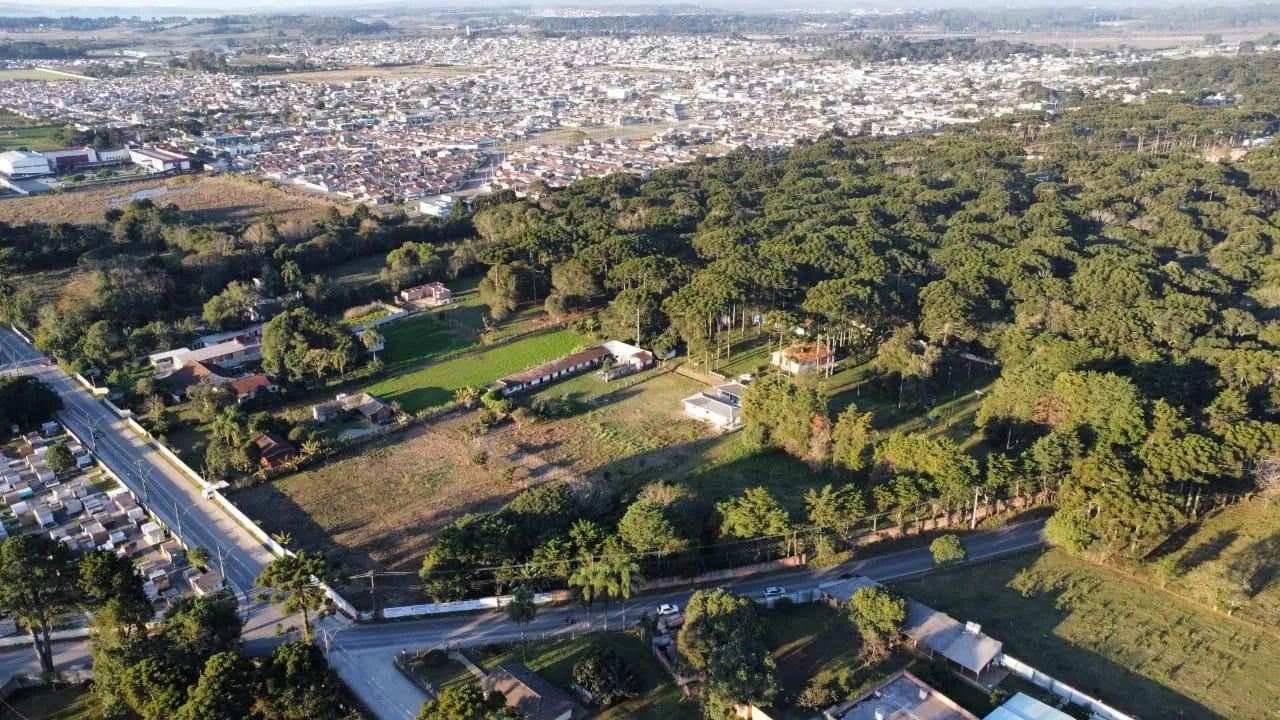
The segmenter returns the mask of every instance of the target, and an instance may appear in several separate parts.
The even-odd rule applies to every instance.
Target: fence
[[[996,661],[1014,674],[1072,703],[1088,709],[1096,716],[1108,720],[1137,720],[1132,716],[1121,712],[1101,701],[1066,684],[1007,654],[1002,653]]]
[[[94,672],[90,669],[81,669],[36,675],[15,674],[2,684],[0,684],[0,700],[6,699],[15,692],[22,689],[48,686],[59,683],[69,685],[83,684],[94,680]]]
[[[424,604],[386,608],[382,610],[382,617],[389,619],[495,609],[509,604],[514,596],[503,595],[460,601]],[[533,598],[534,604],[548,604],[568,601],[572,599],[572,592],[565,590],[534,594]]]
[[[90,629],[86,627],[55,631],[51,631],[50,636],[51,640],[60,641],[86,638],[90,636]],[[21,634],[0,639],[0,648],[26,647],[32,645],[33,641],[29,634]]]

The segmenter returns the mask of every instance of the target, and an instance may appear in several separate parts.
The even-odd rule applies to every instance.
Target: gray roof
[[[974,633],[968,632],[963,624],[946,614],[932,609],[913,600],[907,600],[907,617],[902,632],[917,643],[923,645],[946,658],[975,673],[982,672],[1002,651],[1002,643],[980,632]]]

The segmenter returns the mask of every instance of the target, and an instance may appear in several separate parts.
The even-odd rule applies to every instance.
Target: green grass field
[[[1171,553],[1176,559],[1178,576],[1167,582],[1169,590],[1207,606],[1214,606],[1217,589],[1225,582],[1243,583],[1247,588],[1247,599],[1234,615],[1280,629],[1280,501],[1256,499],[1223,510],[1181,533],[1157,550],[1156,557]]]
[[[455,390],[467,386],[485,386],[507,375],[569,354],[576,348],[587,343],[587,339],[569,330],[561,330],[524,338],[501,346],[480,350],[370,385],[365,389],[387,401],[397,401],[408,413],[439,406],[451,401]]]
[[[969,567],[897,585],[896,589],[959,620],[982,623],[984,631],[1005,642],[1004,651],[1067,683],[1142,718],[1280,718],[1280,676],[1274,671],[1280,660],[1280,638],[1275,634],[1185,601],[1179,594],[1144,585],[1058,550]]]
[[[47,687],[18,690],[7,698],[4,705],[0,705],[0,720],[96,720],[102,716],[89,685],[72,685],[54,689]]]
[[[380,356],[387,368],[393,372],[418,366],[449,353],[458,351],[473,345],[462,338],[449,327],[430,315],[421,315],[382,325],[379,329],[387,344]]]
[[[33,151],[51,150],[61,148],[63,144],[55,137],[61,128],[53,126],[46,127],[31,127],[0,130],[0,152],[20,148],[26,148]]]
[[[496,652],[487,653],[482,650],[468,651],[470,657],[488,672],[504,663],[522,662],[554,685],[567,689],[572,680],[572,666],[592,648],[598,646],[608,647],[628,661],[640,679],[640,696],[618,704],[593,716],[602,720],[693,720],[702,716],[695,700],[683,700],[678,689],[643,641],[631,635],[619,633],[608,634],[555,641],[531,641],[523,651],[519,644],[498,648]],[[434,686],[442,689],[456,684],[473,682],[473,678],[459,663],[451,662],[439,668],[421,668],[420,673]]]

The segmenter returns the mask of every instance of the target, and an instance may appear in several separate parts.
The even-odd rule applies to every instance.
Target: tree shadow
[[[1222,554],[1238,537],[1238,533],[1232,529],[1219,532],[1212,537],[1188,550],[1178,561],[1178,569],[1180,573],[1185,573],[1205,563],[1218,559]]]
[[[1229,569],[1243,579],[1249,589],[1249,595],[1255,596],[1280,579],[1280,532],[1252,543],[1234,555],[1229,563]]]

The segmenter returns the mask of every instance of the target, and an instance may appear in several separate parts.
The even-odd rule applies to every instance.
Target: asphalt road
[[[414,717],[427,697],[394,668],[393,656],[399,652],[442,647],[461,648],[519,640],[522,631],[500,611],[370,625],[327,625],[323,634],[329,639],[331,663],[381,720],[406,720]],[[932,555],[923,547],[852,562],[821,570],[795,570],[754,577],[725,585],[728,589],[746,596],[761,597],[765,587],[779,585],[792,592],[808,589],[855,574],[886,582],[929,572],[933,569]],[[525,630],[528,639],[569,636],[635,623],[638,615],[667,602],[685,606],[694,588],[682,588],[633,598],[625,607],[613,603],[606,614],[599,606],[589,613],[580,605],[543,606]],[[1036,521],[972,535],[963,540],[971,560],[988,559],[1044,545],[1043,522]]]

